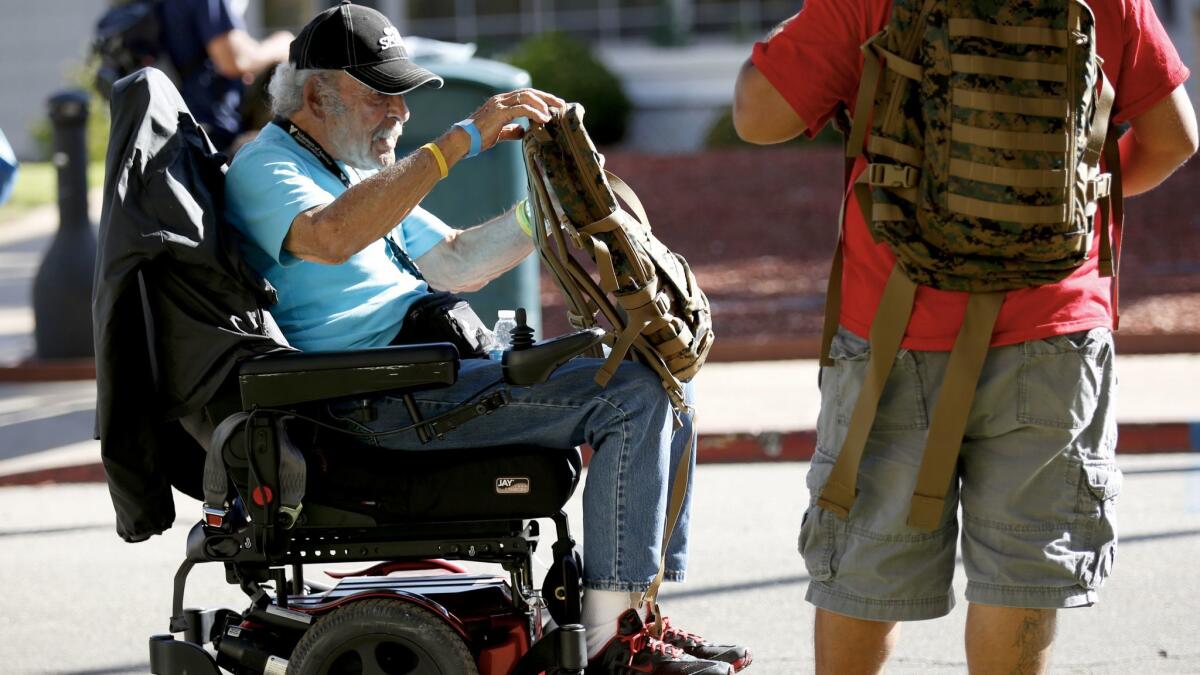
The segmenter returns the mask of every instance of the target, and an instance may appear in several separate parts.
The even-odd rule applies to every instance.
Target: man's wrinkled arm
[[[326,264],[340,264],[375,241],[385,236],[421,202],[438,182],[441,172],[432,153],[418,149],[372,177],[354,185],[328,205],[311,209],[296,216],[284,241],[284,248],[296,258]],[[451,166],[465,156],[470,144],[466,133],[456,128],[444,134],[435,141],[441,147],[447,162]]]
[[[517,226],[514,209],[486,222],[465,230],[455,231],[415,261],[432,288],[445,291],[460,292],[477,290],[496,277],[516,266],[533,251],[532,240]]]
[[[784,98],[749,59],[741,68],[736,84],[733,109],[733,122],[738,135],[746,142],[763,145],[778,143],[793,139],[806,130],[807,125]]]
[[[1198,138],[1196,116],[1184,87],[1180,85],[1165,99],[1144,113],[1131,120],[1131,131],[1122,137],[1120,143],[1122,163],[1122,187],[1125,196],[1132,196],[1148,191],[1159,185],[1197,151]]]

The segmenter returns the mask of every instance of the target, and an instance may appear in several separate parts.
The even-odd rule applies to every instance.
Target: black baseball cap
[[[443,80],[432,72],[416,64],[410,59],[397,30],[384,15],[374,9],[344,1],[340,4],[322,12],[306,25],[290,45],[289,60],[297,69],[339,69],[376,91],[387,94],[404,94],[426,83],[441,88]]]

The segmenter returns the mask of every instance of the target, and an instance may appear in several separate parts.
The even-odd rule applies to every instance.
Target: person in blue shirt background
[[[249,137],[243,137],[241,105],[245,86],[259,73],[287,59],[287,51],[293,35],[285,31],[276,32],[260,42],[249,35],[237,3],[230,0],[163,0],[160,7],[161,40],[181,80],[181,93],[192,114],[203,127],[219,150],[232,154]]]

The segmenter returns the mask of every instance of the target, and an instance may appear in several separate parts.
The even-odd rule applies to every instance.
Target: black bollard
[[[91,299],[97,241],[88,215],[86,125],[88,114],[88,96],[84,91],[71,90],[58,93],[48,100],[49,116],[54,128],[54,146],[53,161],[57,168],[58,188],[59,228],[39,267],[33,286],[36,356],[38,360],[94,357],[91,316]]]

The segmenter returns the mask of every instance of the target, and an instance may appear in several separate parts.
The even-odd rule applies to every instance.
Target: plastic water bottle
[[[498,319],[493,329],[494,336],[490,352],[490,358],[497,361],[501,360],[504,352],[511,348],[512,342],[512,330],[516,327],[515,310],[498,310]]]

